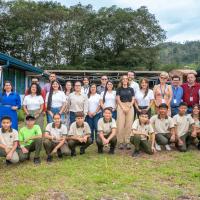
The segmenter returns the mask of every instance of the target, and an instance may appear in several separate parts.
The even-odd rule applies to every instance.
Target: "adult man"
[[[47,83],[45,84],[43,89],[44,89],[46,93],[49,92],[50,92],[51,83],[56,80],[57,80],[57,77],[55,73],[51,73],[49,76],[49,83]]]
[[[156,145],[156,150],[160,151],[161,149],[160,145],[164,145],[166,149],[166,150],[170,151],[171,149],[169,145],[171,142],[175,142],[176,136],[175,138],[174,124],[173,119],[167,115],[168,107],[165,103],[163,103],[159,105],[158,115],[155,115],[151,117],[150,122],[152,125],[154,129],[156,141],[155,147]]]
[[[104,75],[101,77],[101,85],[97,87],[97,93],[100,94],[105,91],[105,88],[108,81],[108,77]]]
[[[187,103],[188,107],[187,113],[191,113],[192,111],[192,106],[196,104],[199,104],[199,91],[200,87],[199,83],[196,82],[196,79],[195,74],[191,73],[190,72],[187,76],[187,83],[182,84],[183,92],[183,102]]]
[[[181,102],[182,102],[183,93],[183,89],[184,88],[180,87],[180,77],[176,75],[175,74],[172,78],[172,93],[171,108],[171,113],[172,117],[176,115],[177,113],[178,115],[179,110],[180,109],[178,109]]]
[[[85,77],[87,76],[84,77],[82,83],[83,81],[83,86],[81,88],[81,93],[85,95],[88,95],[90,87],[90,86],[89,82],[90,84],[89,77]]]
[[[134,90],[135,95],[138,89],[139,91],[139,84],[138,83],[134,81],[135,77],[135,72],[133,72],[129,71],[127,75],[128,75],[129,83],[131,88],[132,87]]]

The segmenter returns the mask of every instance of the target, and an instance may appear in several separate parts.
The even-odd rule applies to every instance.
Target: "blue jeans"
[[[98,120],[100,119],[101,113],[97,113],[94,117],[89,117],[87,114],[86,118],[86,122],[89,124],[91,131],[91,135],[92,141],[96,140],[97,136],[97,128]]]
[[[189,107],[188,105],[187,114],[191,114],[192,112],[192,107]]]
[[[61,108],[59,107],[57,108],[51,108],[51,112],[54,114],[59,113],[59,112]],[[53,118],[51,117],[52,116],[47,113],[47,123],[52,123],[53,122]],[[64,122],[65,118],[64,114],[61,114],[61,118],[62,124]]]
[[[171,107],[171,115],[172,117],[179,113],[179,111],[178,106],[176,107]]]
[[[75,123],[76,115],[75,117],[75,112],[71,112],[70,110],[70,126],[74,121]]]

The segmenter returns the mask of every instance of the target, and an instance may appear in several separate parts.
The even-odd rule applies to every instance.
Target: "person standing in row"
[[[84,77],[82,83],[83,81],[83,85],[81,89],[81,93],[87,95],[88,95],[90,87],[90,84],[89,77]]]
[[[69,130],[70,122],[70,118],[69,107],[67,106],[69,101],[69,96],[73,91],[72,83],[71,81],[67,81],[65,84],[65,87],[64,92],[66,96],[66,106],[64,112],[65,116],[65,120],[64,124],[66,125],[68,130]]]
[[[97,93],[101,95],[101,93],[105,91],[106,86],[108,79],[108,77],[104,75],[101,77],[101,85],[97,87]]]
[[[183,90],[181,86],[180,88],[180,77],[175,75],[172,78],[172,93],[171,108],[171,115],[172,117],[176,115],[177,113],[178,115],[179,110],[179,106],[182,101],[183,94]]]
[[[56,81],[57,77],[55,73],[51,73],[49,76],[49,82],[45,84],[43,89],[44,89],[46,93],[50,92],[51,85],[53,81]]]
[[[108,146],[110,143],[110,147],[109,154],[114,154],[115,148],[117,144],[116,129],[117,129],[116,122],[114,118],[112,118],[112,108],[111,108],[108,107],[103,110],[103,118],[99,119],[98,124],[98,135],[96,143],[97,143],[98,149],[98,153],[103,153],[103,148],[104,146]]]
[[[69,95],[68,108],[69,106],[70,116],[70,124],[72,124],[75,120],[75,113],[78,112],[83,112],[85,116],[85,118],[88,112],[88,97],[85,95],[81,93],[81,83],[80,81],[76,81],[74,85],[74,92]]]
[[[110,81],[108,81],[106,85],[105,91],[101,93],[101,98],[100,103],[102,110],[103,110],[108,107],[112,108],[112,119],[113,117],[116,121],[117,116],[116,105],[116,91],[113,90],[113,83]]]
[[[128,75],[129,83],[130,87],[133,88],[135,95],[136,93],[139,89],[139,85],[135,80],[134,82],[135,78],[135,72],[133,72],[129,71],[127,75]]]
[[[50,92],[47,93],[46,98],[47,116],[47,123],[49,123],[53,122],[53,115],[57,113],[59,113],[61,116],[62,122],[64,122],[64,111],[66,108],[66,96],[62,90],[61,92],[61,87],[58,81],[53,81],[51,85]]]
[[[131,125],[132,127],[134,113],[133,112],[134,96],[134,92],[133,88],[129,87],[129,83],[127,75],[123,75],[120,81],[119,86],[117,90],[116,95],[118,105],[117,110],[117,128],[118,126],[117,138],[119,145],[119,149],[125,149],[123,148],[129,149],[131,148],[130,143],[130,139]]]
[[[140,89],[138,90],[137,91],[135,95],[135,106],[137,113],[138,117],[142,111],[146,111],[148,114],[149,119],[151,115],[151,108],[154,102],[154,95],[152,90],[150,89],[149,88],[149,82],[146,78],[142,78],[140,81],[139,86],[140,84]]]
[[[159,77],[160,83],[161,84],[155,85],[153,90],[155,99],[156,113],[160,112],[159,111],[159,105],[164,103],[165,104],[167,105],[168,109],[168,114],[170,117],[171,113],[170,105],[172,98],[172,90],[171,86],[167,84],[167,82],[169,78],[169,76],[167,72],[162,72]]]
[[[196,82],[196,78],[194,74],[193,73],[189,73],[187,76],[187,83],[183,83],[182,85],[183,91],[183,102],[187,103],[188,107],[188,113],[191,113],[192,111],[192,106],[196,104],[199,104],[199,94],[200,84]]]
[[[38,84],[34,83],[32,83],[28,90],[28,95],[26,96],[25,97],[23,101],[23,108],[26,115],[30,115],[34,116],[36,120],[36,124],[38,124],[43,131],[44,121],[44,117],[42,113],[43,111],[44,104],[44,100],[42,96],[41,95],[41,89]]]
[[[18,124],[17,109],[18,111],[21,107],[21,99],[18,93],[13,92],[13,87],[11,82],[9,81],[5,81],[3,87],[3,91],[4,92],[0,93],[0,119],[4,116],[10,116],[11,118],[12,123],[11,127],[17,130],[18,130]],[[0,126],[1,128],[1,123]]]
[[[97,124],[100,117],[100,103],[99,105],[100,99],[100,95],[96,93],[97,87],[96,89],[96,84],[91,84],[91,86],[88,95],[88,112],[86,117],[86,121],[89,125],[91,130],[91,135],[92,141],[96,140],[97,136]]]

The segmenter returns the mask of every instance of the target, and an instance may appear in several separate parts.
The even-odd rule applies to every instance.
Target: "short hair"
[[[169,74],[166,72],[161,72],[159,76],[163,76],[167,78],[169,78]]]
[[[61,119],[61,114],[60,113],[56,113],[54,114],[53,115],[53,119],[56,115],[60,116]]]
[[[188,106],[186,102],[181,102],[179,105],[179,107],[183,106],[187,107]]]
[[[82,112],[76,112],[75,115],[76,118],[80,117],[84,117],[84,113]]]
[[[193,72],[191,72],[187,74],[187,78],[190,74],[194,75],[195,79],[196,78],[196,74]]]
[[[168,105],[164,103],[162,103],[159,105],[159,109],[162,108],[168,109]]]
[[[180,81],[180,76],[176,75],[174,75],[173,77],[172,75],[172,80],[176,78],[178,78]]]
[[[103,109],[103,113],[107,110],[111,112],[112,114],[112,107],[107,107]]]
[[[4,120],[9,120],[11,123],[12,120],[10,116],[4,116],[1,118],[1,122]]]
[[[143,111],[139,112],[138,116],[144,115],[148,115],[148,112],[145,110],[141,110]]]
[[[34,121],[35,119],[36,118],[32,115],[27,115],[26,117],[26,121],[30,121],[28,120]]]

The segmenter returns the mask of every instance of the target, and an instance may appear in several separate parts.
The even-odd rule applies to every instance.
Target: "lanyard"
[[[176,96],[177,98],[178,89],[180,88],[176,87],[178,88],[173,87],[173,98],[176,99],[177,99]]]
[[[160,89],[162,97],[162,99],[164,99],[166,88],[167,90],[167,85],[165,83],[165,88],[163,93],[162,88],[160,84]]]
[[[189,87],[190,89],[190,97],[194,97],[193,96],[194,87],[193,86]]]

